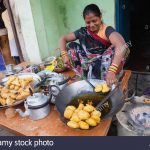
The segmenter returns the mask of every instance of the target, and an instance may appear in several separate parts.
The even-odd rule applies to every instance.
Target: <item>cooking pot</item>
[[[66,119],[64,118],[64,114],[65,108],[69,105],[73,105],[77,107],[78,107],[79,103],[79,99],[83,101],[84,105],[85,104],[89,101],[92,101],[94,107],[95,107],[107,96],[108,96],[107,94],[103,94],[95,93],[93,90],[93,89],[86,80],[82,80],[73,83],[67,86],[61,91],[60,92],[56,98],[55,104],[59,113],[60,113],[61,118],[66,124]],[[112,92],[110,97],[108,97],[108,101],[103,105],[107,106],[101,111],[102,115],[102,119],[106,119],[113,116],[114,115],[122,108],[125,102],[129,101],[134,98],[135,93],[134,90],[130,90],[125,93],[122,91],[121,86],[119,83],[111,92]],[[105,81],[100,80],[96,79],[89,79],[90,83],[92,83],[95,87],[97,84],[101,84],[105,82]],[[127,98],[127,96],[129,92],[132,92],[132,96],[129,98]]]

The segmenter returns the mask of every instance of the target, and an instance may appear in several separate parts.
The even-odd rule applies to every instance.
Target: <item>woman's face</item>
[[[101,22],[101,17],[96,16],[92,13],[89,13],[89,14],[85,16],[85,20],[86,26],[90,31],[94,32],[98,32],[100,28]]]

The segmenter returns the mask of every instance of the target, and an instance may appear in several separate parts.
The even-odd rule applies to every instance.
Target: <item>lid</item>
[[[31,106],[38,106],[44,104],[48,101],[48,97],[40,93],[34,93],[33,96],[29,96],[27,99],[27,104]]]

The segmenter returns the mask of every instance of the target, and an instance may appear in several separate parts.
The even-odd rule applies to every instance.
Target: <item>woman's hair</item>
[[[102,14],[99,8],[96,4],[90,4],[88,5],[84,8],[83,15],[84,20],[85,18],[85,16],[91,13],[92,13],[96,16],[101,17]]]

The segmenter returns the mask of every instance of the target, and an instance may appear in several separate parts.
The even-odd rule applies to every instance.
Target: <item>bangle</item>
[[[61,56],[67,55],[68,54],[67,51],[62,51],[61,54]]]
[[[111,65],[110,68],[116,71],[119,69]]]
[[[117,68],[118,68],[118,65],[117,65],[113,63],[110,65],[113,66]]]
[[[115,74],[116,74],[114,71],[109,70],[107,71]]]
[[[68,52],[64,50],[60,52],[62,53],[61,54],[67,53]]]
[[[109,68],[109,70],[107,70],[116,74],[117,71],[112,69],[113,68]]]

